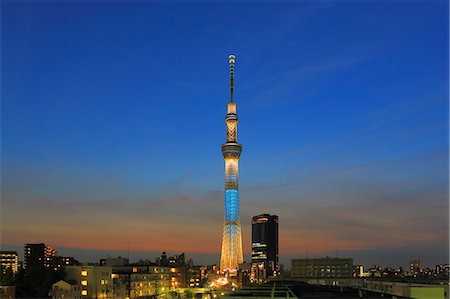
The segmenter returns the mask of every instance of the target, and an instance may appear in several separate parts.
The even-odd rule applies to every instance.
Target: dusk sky
[[[225,142],[225,117],[228,98],[228,54],[236,54],[235,97],[239,118],[239,142],[244,146],[240,162],[240,199],[245,261],[250,262],[251,217],[265,212],[280,215],[280,259],[289,269],[291,257],[351,256],[355,263],[406,266],[409,259],[419,259],[427,266],[448,262],[449,245],[448,160],[449,113],[448,0],[427,1],[343,1],[249,2],[57,1],[1,1],[1,248],[23,250],[23,244],[40,241],[57,248],[62,255],[72,255],[81,261],[96,261],[101,257],[129,254],[132,260],[155,257],[165,250],[170,255],[184,252],[197,263],[219,263],[223,221],[224,164],[220,145]]]

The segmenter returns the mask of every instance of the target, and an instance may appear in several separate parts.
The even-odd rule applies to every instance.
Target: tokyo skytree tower
[[[238,165],[242,147],[237,141],[237,129],[238,117],[236,113],[236,104],[233,100],[234,96],[234,71],[235,55],[229,55],[230,73],[230,99],[227,112],[225,119],[227,130],[226,139],[226,143],[222,145],[222,151],[225,163],[225,183],[224,206],[225,217],[224,222],[222,246],[220,267],[221,271],[233,271],[238,269],[238,265],[243,262],[241,227],[239,215],[238,177]]]

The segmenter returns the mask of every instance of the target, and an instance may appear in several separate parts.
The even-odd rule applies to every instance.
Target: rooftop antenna
[[[233,102],[234,96],[234,71],[235,55],[229,55],[230,73],[230,101]]]

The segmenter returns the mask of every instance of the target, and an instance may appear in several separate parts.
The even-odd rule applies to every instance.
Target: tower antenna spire
[[[233,102],[234,96],[234,71],[235,55],[229,55],[230,73],[230,101]]]

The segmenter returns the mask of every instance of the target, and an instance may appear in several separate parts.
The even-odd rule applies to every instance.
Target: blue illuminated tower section
[[[227,114],[225,119],[227,130],[226,139],[226,143],[222,145],[222,151],[225,163],[225,183],[224,206],[225,217],[224,222],[222,246],[220,267],[221,271],[233,271],[237,270],[239,264],[243,262],[241,228],[239,214],[238,176],[238,165],[242,147],[237,141],[237,129],[238,117],[236,113],[236,104],[233,100],[234,96],[234,71],[235,55],[229,55],[230,71],[230,100],[228,104]]]

